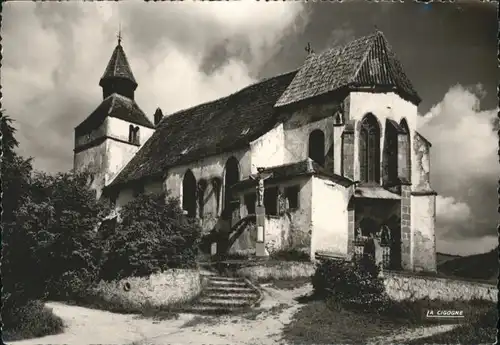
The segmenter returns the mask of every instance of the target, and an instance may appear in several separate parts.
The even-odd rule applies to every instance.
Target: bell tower
[[[139,149],[149,138],[153,134],[155,127],[151,121],[134,101],[135,91],[138,85],[133,74],[122,45],[121,33],[118,33],[118,42],[111,56],[104,73],[99,82],[103,93],[103,101],[90,115],[75,128],[74,170],[89,170],[93,175],[92,187],[96,190],[97,198],[101,196],[102,190],[133,157]]]

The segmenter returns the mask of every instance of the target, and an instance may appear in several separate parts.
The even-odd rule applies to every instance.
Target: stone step
[[[247,306],[240,307],[240,306],[225,307],[205,305],[194,305],[189,308],[182,311],[184,313],[198,314],[213,315],[220,315],[243,311],[247,309]]]
[[[214,281],[229,282],[240,282],[245,283],[245,280],[241,278],[233,277],[214,276],[211,276],[209,277],[210,281]]]
[[[244,307],[249,306],[253,304],[253,300],[234,300],[216,299],[204,297],[201,297],[196,304],[201,305],[219,307],[230,307],[228,308],[235,307]]]
[[[246,282],[242,281],[217,281],[210,279],[209,278],[208,284],[209,286],[220,287],[245,287],[249,285]]]
[[[202,296],[205,297],[213,298],[218,299],[228,299],[249,300],[253,300],[259,297],[260,296],[256,293],[203,293]]]
[[[255,292],[252,288],[248,287],[244,287],[238,286],[239,287],[223,286],[209,286],[204,289],[205,292],[210,293],[251,293]]]

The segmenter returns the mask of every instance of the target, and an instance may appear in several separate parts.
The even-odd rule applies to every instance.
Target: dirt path
[[[308,284],[293,290],[280,290],[267,286],[263,286],[265,296],[259,308],[243,315],[211,317],[196,316],[189,314],[181,314],[179,319],[158,321],[140,317],[136,315],[126,315],[56,303],[48,303],[49,307],[64,320],[66,328],[63,334],[9,343],[13,345],[58,344],[86,345],[91,344],[110,344],[161,345],[166,344],[191,345],[212,344],[210,345],[242,344],[265,345],[282,344],[281,337],[283,327],[290,322],[292,317],[301,306],[295,298],[311,292],[311,285]],[[389,337],[374,338],[368,343],[372,345],[398,343],[410,339],[423,337],[451,330],[455,325],[447,325],[415,329]]]
[[[395,334],[390,336],[384,337],[380,337],[374,338],[369,341],[367,345],[380,345],[400,343],[406,341],[415,339],[428,337],[433,335],[450,331],[459,326],[460,325],[454,324],[449,324],[445,325],[442,325],[423,327],[409,330],[403,333]]]
[[[125,315],[51,302],[47,306],[53,309],[55,314],[61,317],[66,325],[66,331],[62,334],[27,340],[11,342],[12,345],[65,344],[79,345],[88,344],[180,344],[184,345],[205,344],[249,344],[260,345],[275,344],[279,342],[283,326],[290,322],[292,316],[301,306],[293,299],[312,291],[309,284],[294,290],[279,290],[268,287],[264,288],[265,297],[258,309],[244,315],[240,315],[217,317],[204,317],[187,314],[181,314],[178,320],[155,321],[138,317],[137,315]]]

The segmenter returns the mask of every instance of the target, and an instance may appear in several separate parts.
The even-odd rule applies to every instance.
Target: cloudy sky
[[[339,3],[257,2],[244,0],[237,2],[210,3],[154,2],[9,2],[4,4],[2,27],[3,58],[1,72],[2,106],[16,122],[22,154],[35,157],[36,168],[52,172],[68,170],[72,167],[73,130],[103,99],[98,83],[115,46],[118,27],[121,21],[124,47],[139,85],[135,99],[150,117],[158,106],[168,113],[225,95],[259,79],[299,68],[306,55],[304,48],[309,41],[316,52],[372,32],[376,26],[386,35],[423,100],[419,108],[421,118],[419,131],[432,142],[432,184],[438,192],[438,251],[463,254],[487,251],[498,244],[496,233],[498,199],[496,189],[500,169],[497,156],[496,115],[498,103],[496,93],[498,78],[497,59],[497,26],[495,5],[471,2],[426,5],[414,3],[371,3],[360,1]]]

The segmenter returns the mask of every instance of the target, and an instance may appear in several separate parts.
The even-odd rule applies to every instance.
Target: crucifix
[[[265,172],[265,169],[261,167],[257,168],[258,173],[250,176],[251,179],[257,181],[256,191],[257,195],[256,206],[256,221],[257,231],[256,252],[256,256],[261,257],[267,257],[268,255],[265,246],[265,216],[264,195],[265,189],[264,185],[264,181],[272,177],[273,174],[269,172]]]
[[[266,174],[265,169],[260,167],[258,167],[260,168],[257,168],[258,173],[250,176],[250,178],[256,181],[257,181],[256,191],[257,195],[257,206],[260,207],[264,207],[264,192],[265,190],[264,185],[264,181],[271,177],[272,177],[272,173],[267,172]]]

